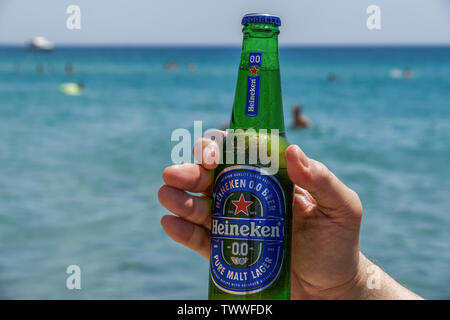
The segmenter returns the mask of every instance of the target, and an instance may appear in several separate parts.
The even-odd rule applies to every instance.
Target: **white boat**
[[[29,42],[27,46],[29,49],[39,51],[49,51],[53,50],[54,46],[54,44],[45,38],[41,36],[35,36],[37,37],[33,37]]]

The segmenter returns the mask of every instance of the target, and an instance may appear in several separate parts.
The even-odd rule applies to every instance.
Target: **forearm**
[[[369,300],[421,300],[422,298],[408,289],[401,285],[380,268],[373,263],[360,252],[359,270],[355,280],[354,286],[349,290],[347,294],[341,297],[342,299]]]

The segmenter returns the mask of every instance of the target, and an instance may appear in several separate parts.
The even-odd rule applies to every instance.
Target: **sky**
[[[32,36],[42,35],[59,45],[65,44],[82,45],[239,45],[242,39],[240,20],[245,13],[254,12],[265,12],[275,14],[282,18],[280,45],[403,45],[450,44],[450,0],[260,0],[63,0],[0,0],[0,44],[22,44]],[[81,30],[68,30],[65,22],[69,16],[66,12],[67,6],[74,4],[81,8]],[[366,25],[367,16],[366,9],[369,5],[378,5],[381,11],[381,30],[369,30]]]

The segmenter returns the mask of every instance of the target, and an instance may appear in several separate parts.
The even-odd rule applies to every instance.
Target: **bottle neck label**
[[[246,115],[250,117],[254,117],[258,115],[259,92],[260,86],[260,76],[257,71],[260,71],[262,57],[262,53],[256,52],[250,52],[249,57],[249,61],[248,65],[250,69],[250,75],[248,76],[247,87],[246,111]]]
[[[212,225],[211,234],[212,242],[210,262],[212,279],[216,286],[226,292],[233,294],[249,294],[258,292],[263,290],[272,284],[278,276],[284,255],[283,245],[285,237],[284,211],[286,206],[283,189],[275,177],[261,174],[263,169],[250,166],[232,166],[223,170],[217,177],[213,196]]]
[[[233,106],[233,111],[230,124],[230,128],[235,129],[239,128],[244,129],[252,128],[256,130],[263,129],[278,129],[280,133],[285,133],[284,124],[282,102],[280,73],[279,69],[277,40],[276,36],[265,38],[255,36],[251,37],[244,37],[239,67],[238,78]]]

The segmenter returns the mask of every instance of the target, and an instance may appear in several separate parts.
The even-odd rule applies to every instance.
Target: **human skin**
[[[423,299],[401,285],[369,260],[360,252],[359,239],[363,208],[357,193],[346,186],[323,164],[307,157],[298,145],[292,145],[287,148],[285,155],[289,177],[294,182],[291,278],[291,299]],[[161,204],[175,215],[166,215],[162,217],[161,224],[166,233],[174,240],[195,251],[205,258],[209,260],[210,249],[211,201],[213,178],[212,170],[216,167],[216,160],[219,149],[216,143],[204,138],[200,142],[203,156],[201,164],[184,164],[167,167],[163,172],[164,185],[159,188],[158,197]],[[200,196],[194,195],[187,192],[204,194]]]

